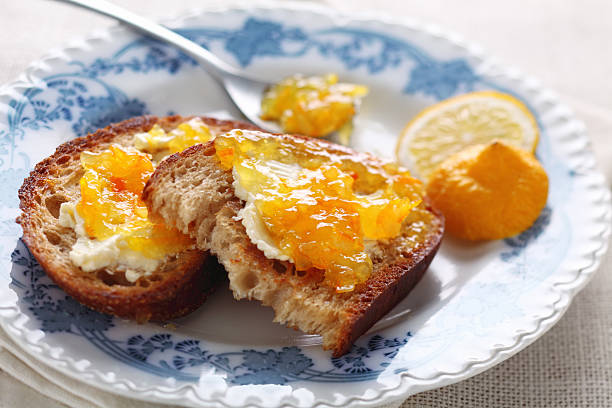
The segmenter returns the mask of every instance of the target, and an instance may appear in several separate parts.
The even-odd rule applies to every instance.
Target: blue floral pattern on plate
[[[416,64],[409,72],[405,93],[420,93],[442,99],[462,90],[470,90],[479,79],[465,60],[436,61],[421,50],[405,42],[372,32],[341,29],[332,29],[310,34],[302,30],[271,21],[249,18],[240,29],[233,31],[217,29],[188,29],[180,32],[205,46],[214,41],[220,41],[242,66],[247,66],[256,58],[301,56],[313,48],[325,57],[340,59],[349,70],[365,66],[371,74],[381,73],[388,67],[397,67],[405,58]],[[284,383],[297,380],[319,381],[361,381],[376,378],[389,363],[409,339],[409,331],[406,337],[390,339],[375,335],[364,345],[355,345],[348,355],[330,361],[334,368],[325,370],[312,369],[312,361],[297,347],[263,351],[249,350],[217,354],[209,352],[195,339],[176,340],[172,334],[160,333],[147,338],[137,335],[120,342],[108,339],[107,352],[125,362],[137,362],[140,368],[161,376],[171,376],[188,381],[196,381],[198,376],[182,374],[185,369],[207,364],[227,372],[232,383],[243,384]],[[109,58],[97,58],[89,65],[73,61],[74,71],[52,75],[46,78],[45,98],[39,98],[44,88],[30,88],[25,94],[26,100],[9,102],[15,110],[9,118],[11,129],[1,137],[5,140],[22,135],[26,129],[50,128],[54,121],[68,121],[77,136],[130,117],[149,113],[144,102],[124,94],[120,89],[105,82],[103,77],[128,72],[144,74],[160,70],[176,75],[184,65],[194,65],[194,61],[168,47],[146,40],[138,40],[125,46]],[[59,299],[50,294],[56,288],[50,281],[23,245],[13,253],[13,262],[25,268],[13,275],[13,285],[26,291],[20,295],[46,332],[64,331],[89,339],[105,338],[104,332],[113,326],[113,318],[85,308],[68,296]],[[121,55],[135,47],[148,47],[143,59],[122,60]],[[364,44],[380,42],[380,53],[363,57],[359,52]],[[105,96],[89,96],[90,83],[103,86]],[[542,231],[544,223],[539,223],[523,235],[534,238]],[[515,257],[526,244],[526,239],[519,246],[512,240],[507,240]],[[177,352],[173,356],[157,361],[156,355],[166,353],[169,349]],[[373,352],[383,355],[383,361],[371,364]],[[283,45],[292,42],[295,49],[290,53],[286,52]],[[49,93],[56,94],[54,104],[49,103]],[[509,261],[511,257],[503,253],[504,260]],[[338,36],[345,40],[338,43]]]
[[[81,339],[114,360],[146,373],[189,383],[197,383],[204,367],[222,373],[229,384],[349,383],[371,381],[402,373],[440,355],[450,347],[453,338],[464,335],[485,336],[489,327],[525,313],[514,301],[548,278],[561,262],[573,236],[563,205],[580,173],[569,169],[552,153],[546,127],[540,124],[543,133],[538,152],[552,180],[549,204],[533,227],[518,236],[498,243],[491,268],[503,264],[494,281],[470,282],[462,289],[465,295],[459,299],[451,296],[439,301],[456,312],[436,317],[435,325],[440,328],[435,336],[419,338],[420,327],[410,327],[410,320],[396,328],[365,336],[357,341],[349,353],[339,358],[322,357],[306,347],[220,348],[203,340],[159,328],[153,331],[117,330],[117,319],[90,310],[80,305],[52,283],[21,241],[14,248],[19,229],[13,222],[14,212],[0,219],[0,237],[9,237],[13,247],[1,249],[12,253],[11,289],[18,294],[20,311],[30,316],[35,327],[50,335],[59,333]],[[146,98],[126,92],[114,79],[129,76],[143,78],[158,73],[177,77],[196,64],[193,60],[171,48],[151,40],[139,39],[119,45],[114,52],[88,60],[71,60],[66,69],[55,71],[23,91],[22,97],[11,100],[4,126],[0,128],[0,210],[17,208],[16,190],[33,164],[28,154],[16,147],[33,131],[66,127],[77,136],[120,120],[152,111]],[[433,101],[476,89],[498,89],[529,101],[504,84],[477,73],[467,57],[436,58],[415,43],[378,31],[341,25],[314,29],[269,18],[246,16],[236,28],[209,25],[177,29],[183,34],[206,47],[221,49],[245,68],[265,59],[290,60],[315,55],[324,60],[341,64],[348,71],[360,71],[376,77],[399,71],[403,82],[399,88],[403,94]],[[493,299],[478,299],[483,291],[497,294]],[[542,249],[553,254],[555,259],[534,254]]]
[[[138,367],[157,375],[176,378],[186,381],[198,381],[198,375],[184,372],[188,369],[205,365],[214,367],[226,373],[228,381],[234,384],[283,384],[297,380],[324,382],[351,381],[362,381],[376,378],[411,336],[409,332],[402,338],[386,339],[379,335],[371,336],[365,345],[356,344],[346,355],[331,360],[330,367],[319,368],[299,347],[285,347],[279,350],[270,349],[262,351],[252,349],[219,353],[210,352],[198,339],[178,339],[176,335],[169,333],[160,333],[145,337],[140,334],[130,336],[126,341],[109,338],[105,332],[114,326],[113,317],[92,310],[82,305],[66,294],[51,281],[21,240],[12,254],[13,265],[12,284],[31,313],[40,321],[42,330],[48,333],[64,332],[83,337],[104,348],[107,353],[121,361],[137,363]]]
[[[243,27],[235,31],[204,29],[176,30],[204,46],[213,41],[223,41],[227,51],[231,53],[242,66],[247,66],[257,57],[299,57],[314,49],[324,56],[339,59],[350,70],[365,66],[371,74],[375,74],[396,66],[406,59],[416,63],[408,75],[407,84],[403,91],[407,93],[423,93],[442,100],[461,90],[471,90],[478,78],[465,60],[437,61],[410,44],[380,34],[363,31],[337,29],[321,31],[310,35],[297,28],[286,28],[280,23],[249,18]],[[119,75],[127,71],[144,74],[161,69],[175,75],[185,64],[194,65],[194,60],[168,47],[145,40],[139,40],[124,47],[109,58],[99,58],[89,65],[74,61],[75,71],[52,75],[45,78],[45,99],[36,98],[43,92],[43,88],[31,88],[27,90],[22,101],[13,100],[9,104],[14,110],[8,120],[9,130],[0,130],[0,137],[4,141],[10,141],[23,134],[26,129],[50,128],[50,123],[57,120],[73,122],[72,128],[76,135],[83,135],[114,122],[149,112],[144,103],[136,98],[130,98],[119,89],[105,82],[103,78],[108,75]],[[149,46],[148,50],[143,59],[132,59],[125,61],[121,59],[125,52],[139,46]],[[360,55],[361,47],[374,42],[380,43],[381,51],[377,54],[365,57]],[[87,96],[90,82],[103,87],[107,93],[103,96]],[[298,50],[285,51],[284,44],[290,42],[300,44]],[[327,39],[331,35],[344,37],[345,41],[341,43]],[[57,95],[53,104],[48,102],[50,90]]]

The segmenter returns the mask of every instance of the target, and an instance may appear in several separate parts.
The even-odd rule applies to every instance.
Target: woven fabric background
[[[483,0],[465,0],[458,2],[439,0],[419,0],[409,1],[377,0],[375,9],[402,17],[431,22],[461,33],[465,38],[479,43],[502,62],[512,64],[542,80],[544,86],[557,90],[563,102],[570,106],[587,125],[601,169],[610,180],[612,176],[612,90],[612,49],[609,42],[612,37],[612,2],[605,0],[553,0],[498,2]],[[612,407],[612,255],[607,255],[594,279],[575,299],[567,313],[555,327],[528,348],[496,367],[466,381],[412,397],[403,403],[403,408],[486,407]],[[0,84],[13,80],[31,61],[39,58],[51,48],[65,45],[71,38],[86,35],[95,27],[106,27],[114,23],[106,19],[50,1],[32,0],[13,1],[0,0]],[[82,389],[63,390],[60,379],[49,371],[35,373],[28,365],[5,349],[0,352],[4,372],[0,372],[0,407],[127,407],[126,400],[103,395],[92,398]],[[159,19],[192,7],[201,7],[212,2],[201,0],[114,0],[132,10]],[[361,10],[374,6],[370,0],[328,0],[319,2],[344,10]],[[132,407],[152,406],[133,402]]]
[[[612,262],[612,256],[608,252],[598,273],[593,280],[575,299],[572,305],[560,322],[540,339],[526,349],[497,366],[481,374],[462,382],[436,390],[419,394],[409,399],[403,404],[402,408],[501,407],[546,407],[565,408],[588,407],[612,407],[612,309],[612,280],[610,275]]]

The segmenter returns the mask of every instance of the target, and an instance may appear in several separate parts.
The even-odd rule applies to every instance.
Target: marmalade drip
[[[326,283],[340,292],[352,291],[356,285],[367,280],[373,269],[372,261],[365,251],[364,240],[377,240],[393,238],[399,235],[405,218],[422,201],[423,191],[421,182],[411,177],[408,171],[391,163],[320,141],[273,136],[259,132],[235,130],[215,139],[216,155],[225,169],[233,168],[237,194],[245,190],[249,201],[253,201],[268,233],[282,253],[290,258],[298,271],[324,270]]]
[[[117,234],[121,235],[131,249],[141,252],[145,256],[152,259],[161,259],[170,254],[179,252],[192,244],[191,240],[174,228],[149,220],[147,208],[141,198],[144,186],[155,169],[148,155],[134,151],[127,151],[118,146],[112,145],[109,149],[99,153],[83,152],[81,156],[81,162],[85,172],[80,181],[81,198],[76,207],[79,214],[84,220],[84,227],[87,234],[92,239],[105,240]]]

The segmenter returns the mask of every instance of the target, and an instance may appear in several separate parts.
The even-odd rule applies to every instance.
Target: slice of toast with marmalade
[[[206,251],[196,248],[192,240],[160,222],[151,221],[139,196],[149,175],[153,172],[154,160],[172,151],[166,148],[173,143],[180,148],[186,144],[201,141],[236,128],[253,129],[251,125],[233,121],[225,121],[204,117],[164,117],[145,116],[111,125],[92,134],[71,140],[58,147],[54,154],[38,163],[19,191],[21,214],[18,219],[23,229],[23,241],[53,281],[79,302],[101,312],[138,321],[163,321],[185,315],[200,306],[219,283],[225,279],[225,272]]]
[[[444,228],[443,216],[430,205],[419,182],[391,163],[326,141],[295,136],[235,130],[204,144],[195,145],[162,161],[145,186],[143,197],[150,212],[194,239],[199,249],[213,253],[225,268],[235,298],[255,299],[274,309],[276,321],[311,334],[322,335],[324,348],[332,350],[334,356],[340,356],[349,350],[353,342],[408,294],[420,280],[439,248]]]

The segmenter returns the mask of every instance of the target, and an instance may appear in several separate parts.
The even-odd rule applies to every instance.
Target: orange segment
[[[427,193],[435,205],[446,216],[446,230],[457,237],[473,240],[499,239],[515,235],[532,225],[545,205],[548,192],[548,179],[544,169],[531,153],[502,142],[497,141],[489,144],[468,147],[445,160],[431,175],[426,187]]]

